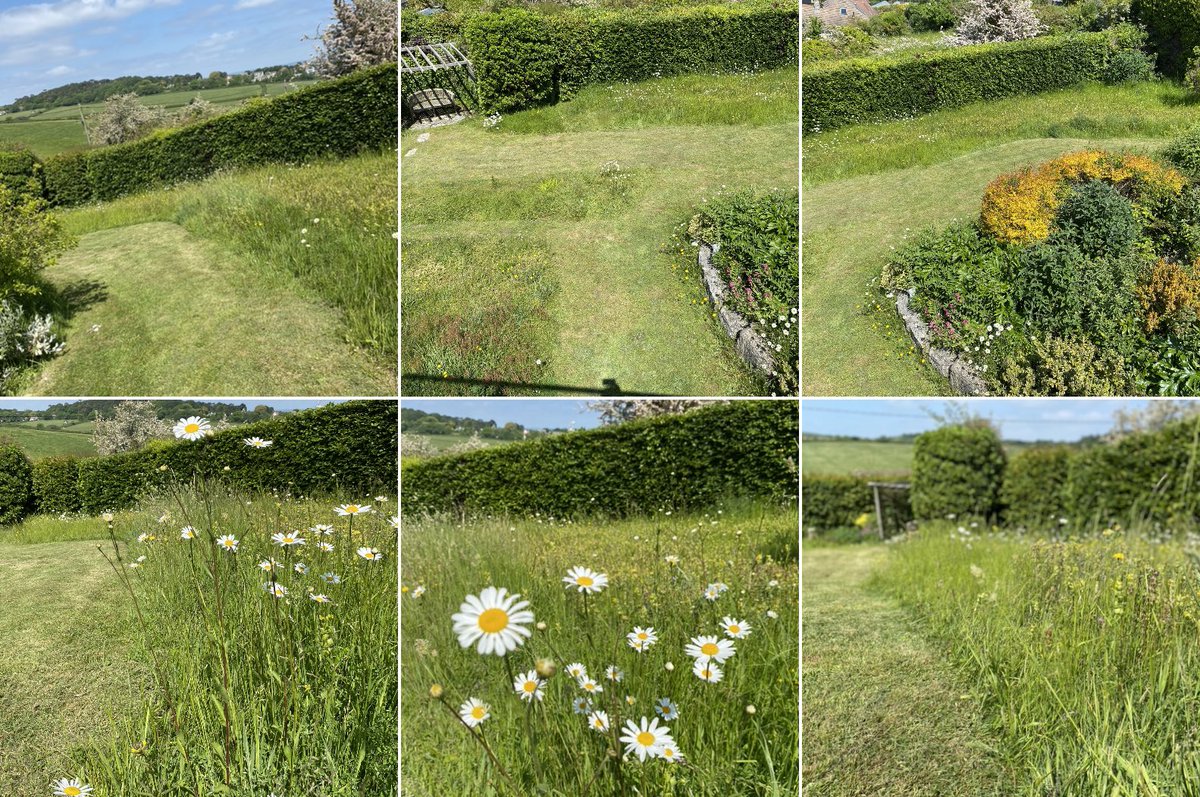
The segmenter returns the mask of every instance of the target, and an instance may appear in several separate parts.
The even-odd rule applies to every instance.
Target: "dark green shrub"
[[[862,25],[863,29],[873,36],[879,37],[898,36],[913,32],[904,7],[886,10],[866,20]]]
[[[405,468],[403,476],[403,506],[405,513],[469,512],[529,515],[539,513],[562,517],[593,514],[621,515],[665,508],[680,509],[707,507],[727,497],[739,495],[780,498],[796,495],[798,421],[794,403],[769,401],[742,401],[678,415],[632,422],[452,456],[419,461]]]
[[[1200,125],[1192,128],[1182,135],[1172,140],[1162,151],[1162,156],[1169,162],[1194,181],[1200,179]]]
[[[1112,54],[1102,77],[1103,82],[1112,85],[1148,80],[1154,77],[1155,63],[1153,58],[1141,52],[1132,50],[1122,50]]]
[[[868,55],[874,49],[875,41],[871,35],[859,27],[847,25],[828,30],[818,38],[807,38],[802,42],[801,51],[803,64],[811,64],[819,61],[843,58],[850,58]]]
[[[0,443],[0,525],[12,524],[22,519],[30,508],[32,503],[32,468],[28,459],[20,448],[10,444]]]
[[[300,162],[327,156],[348,156],[363,151],[395,146],[398,117],[396,65],[392,64],[363,70],[268,100],[252,101],[239,110],[181,128],[158,131],[138,141],[54,158],[47,166],[47,193],[51,202],[60,206],[90,200],[106,201],[128,194],[204,177],[222,168],[243,167],[273,162]],[[87,191],[74,182],[82,170]]]
[[[0,185],[21,196],[43,197],[44,193],[43,163],[32,153],[23,149],[0,150]]]
[[[556,96],[555,74],[556,52],[550,32],[550,25],[545,16],[520,9],[507,9],[498,13],[478,15],[470,19],[465,26],[464,35],[476,75],[481,106],[488,111],[506,111],[552,102]]]
[[[992,428],[982,425],[955,425],[943,427],[917,436],[914,446],[911,502],[915,517],[922,520],[941,519],[949,516],[993,518],[1000,508],[1000,493],[1005,465],[1005,455],[998,436]]]
[[[75,457],[62,456],[42,459],[32,463],[32,488],[36,511],[43,513],[69,513],[78,512],[82,507],[79,491],[79,459]]]
[[[803,73],[803,126],[806,131],[828,130],[850,124],[903,118],[978,101],[1041,92],[1073,86],[1083,81],[1104,79],[1112,55],[1130,46],[1115,33],[1106,32],[1037,38],[1018,42],[969,46],[933,52],[817,64]]]
[[[127,507],[148,492],[164,487],[171,478],[191,479],[193,475],[218,479],[236,488],[248,490],[277,490],[295,495],[339,495],[360,500],[370,491],[396,489],[398,428],[396,403],[385,401],[355,401],[284,415],[274,419],[246,425],[193,442],[156,444],[135,452],[83,460],[79,464],[79,491],[83,510],[92,513]],[[267,449],[249,448],[243,438],[254,436],[274,441]]]
[[[1164,74],[1178,78],[1184,76],[1189,56],[1200,43],[1200,0],[1133,0],[1132,12],[1137,22],[1144,26],[1148,34],[1148,46],[1157,56],[1158,67]]]
[[[871,481],[895,481],[894,477],[882,477],[831,475],[806,475],[802,478],[802,527],[806,535],[814,534],[823,538],[840,540],[848,528],[858,532],[854,537],[859,538],[864,527],[877,533],[873,490],[867,485]],[[912,519],[912,511],[907,490],[885,489],[880,494],[885,526],[885,535],[891,536],[903,530],[906,523]],[[861,526],[858,521],[863,515],[867,515],[867,524]]]
[[[958,20],[951,3],[946,0],[929,0],[929,2],[913,3],[904,8],[907,20],[913,31],[918,32],[936,31],[953,29],[956,25]]]
[[[1065,517],[1068,511],[1066,485],[1071,450],[1064,447],[1027,448],[1013,456],[1007,463],[1001,493],[1005,521],[1008,525],[1023,527],[1030,530],[1051,530],[1059,527],[1060,518]]]
[[[402,44],[410,44],[448,42],[455,42],[462,45],[463,15],[448,11],[432,15],[422,15],[409,8],[402,8],[400,34]]]

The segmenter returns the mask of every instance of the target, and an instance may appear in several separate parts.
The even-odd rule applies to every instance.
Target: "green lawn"
[[[917,632],[915,624],[897,602],[868,587],[872,573],[885,562],[891,550],[879,545],[828,547],[806,544],[803,553],[803,780],[805,797],[1000,797],[1011,794],[1012,780],[993,752],[995,743],[982,719],[981,694],[964,680],[937,648]]]
[[[871,289],[891,251],[922,228],[977,214],[983,189],[999,174],[1084,147],[1151,150],[1196,123],[1196,102],[1176,83],[1159,81],[1123,86],[1088,85],[1063,91],[976,104],[900,121],[860,125],[804,136],[803,253],[804,390],[807,395],[942,395],[949,392],[948,384],[921,360],[889,306],[871,312],[879,294]]]
[[[428,141],[419,144],[417,130],[402,134],[404,394],[495,392],[495,386],[455,383],[454,378],[518,384],[509,393],[563,392],[560,388],[599,391],[607,385],[620,391],[680,395],[740,395],[756,388],[700,297],[697,281],[676,275],[665,250],[677,225],[687,221],[706,197],[722,190],[794,186],[798,167],[795,70],[783,70],[754,75],[687,77],[587,89],[569,103],[510,115],[489,131],[477,120],[430,131]]]
[[[65,212],[66,227],[80,237],[78,245],[44,273],[67,296],[73,309],[62,325],[66,351],[23,377],[22,393],[46,395],[394,395],[396,335],[394,153],[296,167],[280,165],[217,176],[209,180]]]
[[[869,474],[908,473],[912,466],[912,442],[833,440],[804,440],[802,452],[802,472],[808,474],[841,474],[864,473]]]
[[[0,429],[0,441],[10,441],[22,449],[29,458],[34,460],[61,455],[90,456],[96,453],[90,434],[56,429],[37,429],[25,424],[1,424]]]

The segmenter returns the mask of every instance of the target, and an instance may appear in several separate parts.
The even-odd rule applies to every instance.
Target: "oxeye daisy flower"
[[[257,437],[244,438],[243,442],[246,446],[256,448],[266,448],[273,445],[273,441],[267,440]]]
[[[491,654],[503,655],[520,647],[531,634],[528,625],[534,623],[534,615],[528,608],[528,601],[521,600],[518,594],[509,595],[506,588],[485,587],[478,596],[468,595],[461,604],[459,611],[452,616],[453,628],[461,647],[465,648],[475,644],[477,652],[483,655]]]
[[[334,530],[333,526],[326,524],[317,524],[309,528],[310,531],[319,536],[329,536],[333,534]]]
[[[606,574],[598,573],[586,567],[578,566],[569,569],[567,575],[562,579],[567,588],[575,587],[579,593],[596,594],[603,590],[608,585],[608,578]]]
[[[588,715],[588,721],[589,727],[598,732],[605,733],[609,730],[609,721],[607,713],[603,711],[596,711]]]
[[[716,600],[729,588],[726,584],[719,582],[711,583],[705,588],[704,597],[711,602]]]
[[[341,579],[339,575],[331,572],[327,572],[321,575],[321,579],[326,583],[331,584],[337,584],[341,583]]]
[[[272,535],[271,539],[277,545],[281,547],[288,547],[302,545],[306,544],[305,539],[299,536],[298,532],[278,532]]]
[[[148,533],[140,533],[136,539],[140,543],[144,543],[150,540],[154,540],[154,536]]]
[[[624,733],[619,739],[626,744],[625,750],[626,754],[636,754],[641,762],[648,757],[656,757],[664,746],[674,746],[674,741],[667,726],[659,727],[657,718],[652,720],[642,717],[638,726],[631,720],[627,720],[623,729]]]
[[[679,556],[675,555],[667,555],[664,559],[665,562],[670,565],[678,565],[680,561]]]
[[[206,419],[196,416],[189,416],[189,417],[181,419],[174,425],[173,432],[176,438],[188,440],[197,440],[202,438],[211,432],[211,427],[209,423]]]
[[[331,543],[323,541],[317,543],[317,547],[319,551],[326,552],[332,552],[334,549],[334,545]]]
[[[372,511],[372,506],[347,503],[334,508],[334,511],[341,516],[351,516],[369,513]]]
[[[312,601],[323,604],[333,604],[332,600],[327,595],[319,593],[309,593],[309,597]]]
[[[693,637],[690,644],[685,647],[685,653],[699,661],[706,661],[713,660],[721,664],[736,653],[734,642],[724,639],[719,639],[715,636],[701,636]]]
[[[636,704],[636,698],[631,695],[626,695],[625,701],[628,706],[632,706]]]
[[[586,667],[581,663],[576,662],[571,664],[566,667],[566,673],[573,678],[578,679],[587,676]]]
[[[273,559],[265,559],[257,563],[257,567],[264,572],[273,572],[280,563]]]
[[[635,627],[633,631],[627,634],[628,645],[639,652],[643,652],[658,641],[654,627],[649,627],[643,628],[639,627]]]
[[[722,620],[721,625],[725,634],[732,639],[737,639],[744,638],[750,634],[752,627],[743,621],[726,616]]]
[[[54,794],[57,797],[81,797],[92,794],[93,787],[83,784],[79,779],[67,779],[63,778],[52,784],[55,788]]]
[[[611,665],[606,668],[606,676],[610,681],[619,682],[623,679],[624,675],[623,671],[619,669],[616,665]]]
[[[187,541],[188,540],[192,540],[196,538],[196,533],[193,527],[187,526],[181,530],[180,535],[181,540]]]
[[[665,721],[670,721],[675,719],[679,716],[677,706],[668,698],[660,698],[654,708],[655,713]]]
[[[535,699],[540,701],[545,697],[542,691],[543,681],[537,677],[536,671],[531,670],[518,676],[514,681],[514,689],[522,700],[531,701]]]
[[[389,518],[389,525],[394,529],[398,530],[400,527],[400,519],[398,515],[395,515]]]
[[[382,559],[383,555],[378,549],[367,547],[359,547],[356,552],[359,557],[369,561],[376,561]]]
[[[710,660],[700,659],[696,659],[693,669],[693,674],[702,680],[712,683],[717,683],[722,679],[723,673],[721,669]]]
[[[306,563],[301,562],[297,562],[293,567],[294,571],[299,574],[307,574],[309,568]]]
[[[590,714],[593,708],[590,700],[585,697],[575,697],[572,702],[574,713],[582,715]]]
[[[477,699],[472,697],[467,700],[460,706],[459,715],[463,722],[472,728],[477,727],[490,717],[490,706]]]
[[[682,756],[678,751],[677,747],[673,744],[669,744],[663,746],[658,755],[660,759],[673,763],[677,763],[683,760]]]
[[[263,590],[279,599],[287,596],[288,592],[287,588],[280,584],[271,582],[267,582],[262,585]]]
[[[411,591],[410,597],[414,599],[418,599],[425,593],[426,589],[423,585],[419,585]]]
[[[577,682],[580,689],[590,694],[595,694],[603,691],[603,687],[593,679],[592,679],[585,676],[578,679]]]
[[[229,552],[236,552],[238,549],[239,542],[235,536],[231,535],[223,535],[217,539],[218,546]]]

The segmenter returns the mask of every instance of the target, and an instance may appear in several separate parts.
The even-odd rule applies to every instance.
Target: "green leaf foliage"
[[[1071,450],[1060,446],[1030,448],[1019,452],[1008,461],[1001,490],[1001,501],[1004,506],[1004,517],[1007,524],[1025,528],[1031,531],[1044,531],[1058,528],[1060,519],[1069,514],[1065,490]]]
[[[389,64],[362,70],[340,79],[323,82],[269,100],[253,101],[236,111],[180,128],[160,131],[130,143],[55,156],[44,163],[47,199],[54,205],[74,205],[93,200],[102,201],[207,176],[220,169],[244,167],[274,162],[301,162],[328,156],[346,157],[367,150],[395,148],[398,117],[396,64]]]
[[[620,516],[656,509],[704,508],[733,495],[783,497],[796,495],[798,420],[794,403],[769,401],[746,401],[700,409],[680,415],[648,419],[452,456],[418,461],[403,468],[404,513],[408,514],[452,512],[538,514],[566,517],[600,514]]]
[[[1157,56],[1158,65],[1163,74],[1173,77],[1182,77],[1187,67],[1188,60],[1195,48],[1200,45],[1200,0],[1134,0],[1131,10],[1136,21],[1144,26],[1148,34],[1148,45]]]
[[[996,516],[1000,507],[1000,492],[1006,460],[999,438],[992,428],[981,425],[951,425],[921,434],[915,441],[913,454],[912,503],[914,515],[921,520],[940,519],[949,516],[991,518]]]
[[[79,458],[70,456],[44,458],[33,463],[32,470],[32,488],[34,504],[40,513],[77,513],[82,507],[79,492]]]
[[[873,489],[867,485],[871,481],[895,481],[895,477],[875,479],[869,476],[829,475],[805,475],[802,481],[802,526],[805,532],[820,535],[825,532],[852,527],[861,515],[866,514],[875,522],[875,511]],[[891,535],[902,531],[905,524],[913,517],[908,491],[885,489],[880,494],[886,533]]]
[[[32,504],[32,465],[21,449],[12,445],[0,444],[0,525],[10,524],[19,521],[26,513]]]

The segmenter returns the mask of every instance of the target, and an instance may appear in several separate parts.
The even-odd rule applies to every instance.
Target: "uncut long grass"
[[[416,797],[450,794],[651,795],[785,795],[797,793],[798,622],[797,516],[794,508],[749,505],[693,516],[658,514],[620,522],[561,522],[549,518],[480,520],[463,523],[443,519],[405,520],[402,592],[402,777],[406,792]],[[553,659],[558,670],[546,683],[544,700],[531,708],[516,695],[504,660],[460,648],[450,620],[465,597],[490,585],[504,587],[530,601],[536,623],[546,624],[508,659],[514,674],[534,668],[537,659]],[[677,704],[680,717],[668,724],[687,763],[605,759],[614,739],[588,729],[584,716],[573,712],[572,700],[583,694],[564,668],[578,661],[605,687],[597,702],[615,725],[653,715],[654,703],[667,696]],[[751,636],[736,641],[737,653],[723,665],[724,679],[714,685],[695,678],[683,649],[692,636],[715,634],[725,614],[751,624]],[[470,696],[490,704],[492,717],[481,725],[483,735],[512,781],[511,787],[455,717],[428,692],[434,683],[442,687],[446,704],[455,709]],[[561,582],[567,570],[579,564],[609,575],[609,587],[586,602]],[[625,635],[636,626],[653,626],[660,640],[643,655],[626,646]],[[730,587],[714,604],[701,597],[706,585],[720,580]],[[619,684],[604,677],[609,664],[625,673]],[[666,563],[668,554],[680,557],[677,566]]]
[[[1196,568],[1196,540],[1118,528],[1064,541],[1034,540],[1001,534],[964,534],[952,526],[937,523],[898,545],[880,582],[917,612],[974,682],[1006,755],[1023,774],[1012,795],[1200,795],[1200,575]]]
[[[129,621],[138,627],[146,673],[145,700],[129,717],[116,718],[111,743],[81,753],[76,775],[96,788],[96,795],[310,795],[326,797],[390,794],[395,788],[396,668],[396,535],[388,521],[386,503],[351,523],[332,511],[337,502],[365,499],[348,495],[337,501],[226,494],[205,486],[198,492],[185,490],[114,518],[112,540],[100,547],[116,564],[114,579],[130,576]],[[269,557],[281,563],[274,578],[289,591],[287,598],[276,600],[262,588],[272,578],[257,565]],[[284,550],[270,541],[272,532],[300,529],[307,544]],[[241,542],[236,555],[217,549],[215,536],[233,533]],[[359,546],[377,547],[385,556],[369,563],[354,553]],[[318,522],[335,526],[334,535],[318,537],[306,530]],[[179,536],[184,525],[195,526],[198,537],[188,543]],[[317,540],[333,541],[335,549],[327,554],[316,550]],[[309,592],[328,595],[332,604],[311,601]],[[338,573],[341,584],[325,583],[322,573]],[[294,570],[298,561],[307,564],[307,574]],[[155,538],[137,542],[143,532]]]

